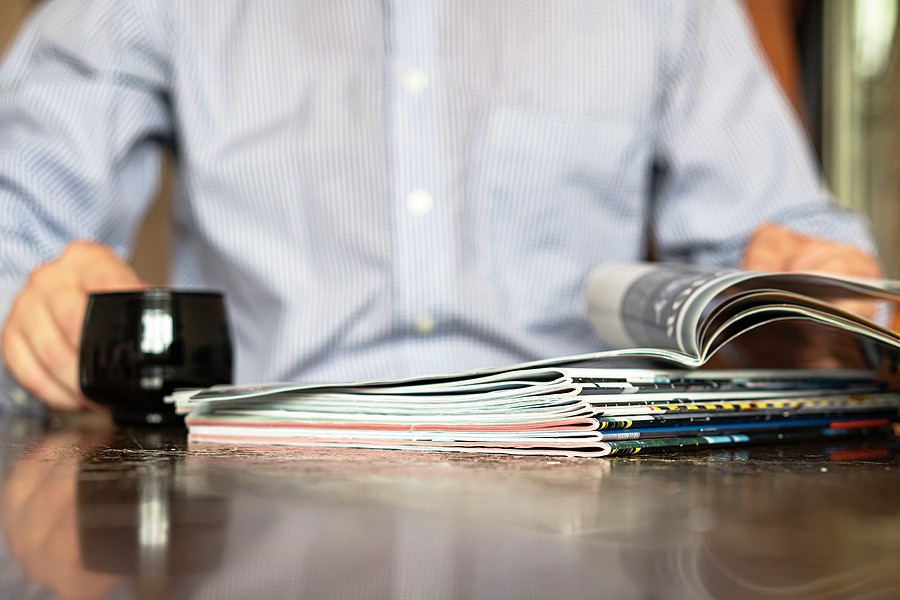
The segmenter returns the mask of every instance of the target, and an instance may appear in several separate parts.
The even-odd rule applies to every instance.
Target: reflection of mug
[[[110,409],[115,422],[160,424],[177,420],[173,406],[162,401],[165,396],[180,387],[201,387],[232,382],[232,351],[224,299],[221,293],[152,288],[138,291],[95,293],[90,295],[82,332],[79,373],[81,390],[87,398]]]
[[[134,576],[145,586],[161,581],[171,585],[179,575],[195,576],[220,569],[229,527],[230,499],[206,491],[203,477],[188,472],[180,458],[169,457],[164,459],[123,462],[120,455],[109,457],[99,455],[84,462],[80,467],[77,485],[77,529],[82,566],[90,572]],[[136,597],[169,597],[169,594],[141,596]]]

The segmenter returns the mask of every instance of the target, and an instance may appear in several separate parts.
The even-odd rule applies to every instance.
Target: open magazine
[[[807,274],[770,274],[658,264],[601,266],[591,274],[584,289],[590,322],[611,346],[609,350],[462,373],[365,382],[287,383],[177,391],[170,399],[185,418],[191,443],[327,446],[526,454],[587,455],[631,454],[652,449],[843,435],[888,430],[900,415],[900,397],[865,364],[756,369],[699,369],[722,349],[774,323],[777,344],[805,341],[779,325],[801,323],[842,333],[894,355],[900,350],[900,337],[892,330],[840,308],[834,301],[870,299],[887,305],[900,299],[898,283]]]
[[[841,308],[834,302],[851,300],[900,302],[900,282],[804,273],[765,273],[737,270],[715,270],[695,266],[647,263],[643,264],[612,264],[600,266],[590,274],[584,293],[592,326],[615,351],[605,354],[650,356],[687,367],[699,367],[730,341],[759,327],[782,321],[803,321],[845,332],[888,348],[900,349],[900,335],[890,329]]]

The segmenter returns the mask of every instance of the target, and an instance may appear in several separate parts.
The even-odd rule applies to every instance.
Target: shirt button
[[[427,191],[420,189],[415,189],[408,194],[406,198],[407,207],[410,213],[417,216],[423,216],[430,212],[433,206],[433,198]]]
[[[427,315],[423,315],[418,318],[415,322],[415,329],[418,334],[423,335],[427,335],[433,332],[435,328],[435,322],[432,317]]]
[[[426,73],[420,70],[413,69],[404,73],[402,77],[402,86],[405,91],[412,95],[420,95],[428,85],[428,77]]]
[[[29,397],[26,391],[21,388],[17,386],[10,390],[9,394],[9,398],[13,404],[19,407],[24,407],[29,401]]]

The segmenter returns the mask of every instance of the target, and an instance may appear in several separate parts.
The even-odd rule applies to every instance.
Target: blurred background
[[[840,203],[870,216],[888,276],[900,279],[900,236],[893,232],[900,223],[900,109],[894,99],[900,95],[900,50],[896,41],[899,0],[743,0],[762,48],[794,108],[807,129],[824,174]],[[156,284],[166,283],[169,235],[168,219],[171,173],[167,167],[159,200],[147,216],[132,262],[147,281]],[[0,5],[0,52],[8,46],[34,0],[1,0]]]

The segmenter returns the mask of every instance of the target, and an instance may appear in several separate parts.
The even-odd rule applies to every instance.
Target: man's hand
[[[88,296],[90,292],[146,288],[131,268],[106,246],[86,241],[77,241],[70,244],[58,258],[35,269],[14,301],[2,333],[2,350],[7,368],[24,389],[54,409],[73,410],[96,407],[81,395],[78,380],[78,357],[81,332]]]
[[[771,224],[764,224],[755,231],[748,244],[741,267],[750,270],[779,272],[816,271],[863,277],[881,277],[881,267],[875,258],[852,246],[799,234],[779,225]],[[867,317],[874,316],[876,304],[871,301],[844,301],[839,304],[844,308]]]
[[[881,277],[881,268],[877,261],[871,256],[853,246],[799,234],[791,230],[776,224],[764,224],[755,231],[748,244],[743,261],[742,268],[750,270],[769,271],[820,271],[864,277]]]

